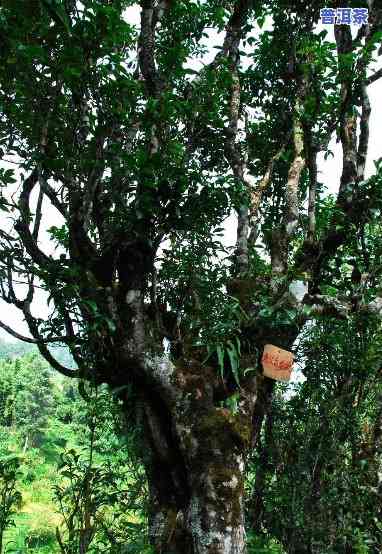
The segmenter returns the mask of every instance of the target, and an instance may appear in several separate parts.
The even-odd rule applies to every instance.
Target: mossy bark
[[[178,419],[178,427],[181,447],[188,471],[190,498],[187,514],[187,525],[193,541],[194,554],[242,554],[246,552],[245,540],[243,498],[244,488],[244,457],[246,448],[250,441],[250,429],[245,420],[225,409],[210,406],[204,411],[197,413],[191,408],[185,411]]]
[[[244,554],[246,550],[243,503],[243,460],[241,455],[225,457],[221,451],[205,463],[204,467],[190,471],[191,495],[187,521],[192,540],[194,554]]]
[[[250,424],[226,409],[204,406],[202,410],[195,410],[192,402],[185,402],[174,411],[170,426],[164,413],[156,412],[154,424],[153,410],[145,411],[151,421],[146,426],[146,435],[150,438],[146,442],[146,470],[149,482],[150,501],[149,530],[150,540],[156,554],[246,554],[244,522],[244,460],[246,448],[250,442]]]
[[[156,475],[159,485],[152,482],[150,486],[151,505],[149,527],[150,540],[157,554],[245,554],[246,550],[245,542],[243,498],[244,486],[244,457],[237,444],[232,443],[232,448],[228,447],[227,437],[221,434],[202,437],[191,432],[188,436],[193,445],[184,457],[187,483],[183,498],[184,502],[174,500],[174,482],[171,470]]]

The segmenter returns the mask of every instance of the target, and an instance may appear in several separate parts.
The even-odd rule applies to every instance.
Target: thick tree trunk
[[[243,461],[241,455],[228,456],[225,461],[223,451],[219,455],[210,457],[204,464],[198,464],[190,470],[191,496],[187,516],[187,521],[192,540],[194,554],[244,554],[246,550],[244,523],[243,496]]]
[[[179,446],[173,435],[168,411],[158,398],[154,400],[146,397],[142,405],[141,418],[141,423],[144,430],[144,446],[142,455],[148,481],[149,495],[148,531],[150,542],[157,554],[174,554],[178,553],[193,554],[191,538],[187,530],[185,515],[189,500],[188,483],[182,456],[179,450]]]
[[[247,554],[244,521],[244,484],[245,460],[255,438],[259,436],[264,413],[272,391],[266,379],[256,374],[248,378],[243,386],[238,390],[234,409],[222,408],[221,384],[214,368],[201,364],[198,360],[179,358],[174,362],[165,354],[139,353],[138,359],[145,377],[139,387],[140,425],[144,431],[145,443],[143,457],[150,490],[149,535],[155,554]],[[245,358],[246,367],[258,367],[258,353]],[[276,343],[285,346],[294,342],[288,337],[275,337]],[[131,364],[130,351],[133,346],[129,343],[126,357],[120,357],[127,367]],[[257,404],[259,387],[265,391],[262,396]],[[144,336],[144,330],[140,329],[139,336]]]
[[[146,457],[145,462],[150,494],[149,537],[156,554],[246,554],[246,545],[244,523],[244,460],[246,447],[250,439],[249,429],[228,410],[212,406],[201,412],[192,410],[192,405],[174,414],[171,426],[165,413],[146,406]]]
[[[178,419],[177,426],[182,451],[186,464],[190,496],[187,512],[187,524],[192,540],[194,554],[244,554],[246,550],[245,542],[243,494],[244,490],[244,453],[249,440],[248,426],[228,410],[211,406],[204,411],[198,413],[190,407]]]
[[[157,505],[155,510],[152,509],[149,521],[149,533],[150,541],[156,554],[194,554],[192,539],[188,531],[183,511],[177,511],[173,506]]]
[[[207,450],[202,447],[191,460],[187,459],[187,490],[185,494],[186,505],[182,506],[174,500],[173,488],[174,482],[170,471],[161,475],[157,474],[158,483],[150,483],[151,505],[149,523],[149,536],[157,554],[245,554],[246,550],[245,540],[243,498],[243,474],[244,466],[243,457],[239,452],[229,453],[222,448],[216,451],[212,448]],[[217,440],[212,441],[216,446]]]

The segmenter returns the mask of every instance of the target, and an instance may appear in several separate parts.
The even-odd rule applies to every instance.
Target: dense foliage
[[[381,366],[382,347],[380,327],[373,319],[356,318],[345,321],[336,322],[329,326],[324,321],[307,331],[301,340],[299,350],[306,380],[296,385],[291,397],[282,390],[273,398],[272,408],[267,417],[261,442],[253,460],[253,480],[250,486],[252,493],[248,508],[252,515],[254,527],[258,533],[269,533],[279,539],[290,553],[305,551],[332,553],[361,552],[379,552],[382,543],[381,510],[382,483],[380,469],[381,453],[382,389]]]
[[[318,24],[321,2],[231,0],[92,0],[3,0],[0,9],[0,291],[1,301],[17,309],[29,329],[28,337],[1,320],[0,327],[14,337],[34,344],[51,367],[76,382],[83,402],[67,385],[53,387],[53,399],[67,393],[66,402],[51,402],[49,370],[37,356],[3,362],[2,421],[8,430],[16,425],[25,453],[49,442],[49,425],[58,403],[60,426],[84,425],[90,432],[89,453],[68,450],[62,459],[63,474],[72,484],[55,486],[65,524],[56,531],[62,553],[93,549],[112,536],[120,548],[131,548],[127,532],[102,536],[101,515],[110,511],[123,528],[122,508],[114,505],[114,491],[120,484],[104,459],[95,466],[97,448],[93,395],[108,386],[104,412],[108,425],[116,425],[125,438],[116,438],[125,465],[131,454],[127,437],[139,434],[141,445],[136,451],[147,480],[148,539],[156,554],[246,554],[263,532],[274,550],[279,542],[290,553],[378,547],[380,483],[380,352],[376,346],[382,313],[381,260],[382,163],[377,160],[370,175],[366,171],[372,113],[368,90],[382,75],[375,63],[381,53],[382,9],[379,1],[348,2],[369,9],[369,17],[356,28],[337,23],[331,33]],[[299,355],[306,380],[294,394],[285,393],[264,375],[260,357],[268,344]],[[343,151],[340,182],[321,182],[318,161],[329,156],[333,137]],[[229,218],[237,235],[228,247],[223,237]],[[347,512],[350,496],[362,513],[362,520]],[[73,357],[63,361],[53,345],[66,346]],[[252,517],[254,533],[247,548],[244,529]],[[368,512],[359,493],[361,489],[374,507]],[[246,478],[254,479],[254,499]],[[359,454],[364,445],[372,460]],[[286,502],[292,506],[290,517],[285,512]],[[114,416],[114,404],[123,416]]]
[[[123,438],[117,431],[121,416],[116,406],[110,413],[110,396],[106,390],[88,391],[88,401],[84,400],[72,382],[57,377],[40,356],[32,352],[20,357],[9,357],[9,352],[17,351],[17,344],[0,342],[0,380],[4,404],[6,390],[9,409],[4,407],[0,424],[0,498],[4,497],[1,529],[5,531],[14,520],[15,527],[8,530],[3,541],[4,552],[79,553],[120,552],[119,545],[129,537],[129,552],[143,553],[147,547],[145,525],[147,510],[147,487],[142,467],[137,457],[138,444],[134,432]]]

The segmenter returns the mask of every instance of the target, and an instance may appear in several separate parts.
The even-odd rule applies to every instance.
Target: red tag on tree
[[[266,376],[276,380],[289,381],[294,363],[294,355],[290,352],[268,343],[264,348],[262,359],[263,373]]]

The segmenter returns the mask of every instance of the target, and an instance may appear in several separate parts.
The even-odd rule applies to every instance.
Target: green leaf
[[[41,0],[42,5],[43,5],[49,14],[52,18],[59,26],[63,26],[69,35],[71,32],[70,22],[65,11],[64,6],[59,0]]]
[[[220,344],[218,344],[216,348],[216,350],[218,358],[218,362],[220,370],[221,377],[223,377],[224,373],[224,358],[225,354],[223,346]]]
[[[231,369],[236,382],[240,388],[240,382],[238,370],[239,368],[239,359],[237,351],[232,341],[228,341],[227,350],[231,366]]]

